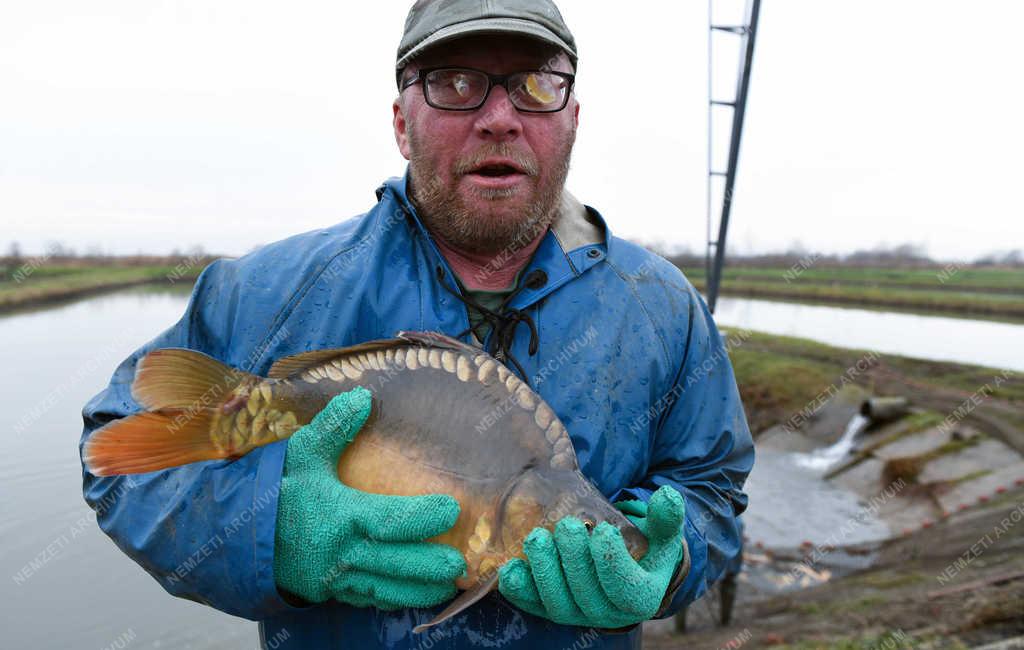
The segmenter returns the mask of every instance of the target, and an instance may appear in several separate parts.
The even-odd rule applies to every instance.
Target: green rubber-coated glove
[[[678,565],[683,556],[683,526],[685,519],[685,501],[681,494],[669,486],[662,486],[652,495],[644,516],[628,516],[643,532],[649,543],[648,553],[639,562],[630,557],[619,529],[603,521],[589,534],[582,522],[574,517],[565,517],[557,523],[553,534],[544,528],[535,528],[526,538],[523,549],[528,562],[514,557],[499,569],[499,590],[512,604],[532,614],[566,625],[606,628],[627,627],[649,619],[657,613]],[[616,505],[628,513],[643,515],[643,502],[624,502]]]
[[[337,396],[306,426],[300,429],[289,439],[280,490],[275,539],[274,574],[278,587],[315,604],[332,598],[359,607],[372,606],[386,610],[437,605],[456,595],[455,579],[465,573],[466,565],[461,553],[449,545],[422,541],[446,531],[455,523],[459,513],[459,503],[449,495],[389,496],[366,493],[342,484],[337,475],[337,462],[346,445],[352,441],[371,413],[371,391],[361,387]]]

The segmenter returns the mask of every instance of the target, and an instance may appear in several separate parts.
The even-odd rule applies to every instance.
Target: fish
[[[415,628],[418,633],[465,610],[498,587],[498,568],[513,557],[523,558],[523,540],[536,526],[552,529],[563,516],[576,516],[589,530],[606,521],[620,530],[629,553],[638,561],[647,553],[647,537],[582,474],[570,435],[552,408],[525,382],[487,352],[437,332],[398,332],[395,338],[372,341],[340,349],[318,350],[276,360],[265,377],[235,369],[194,350],[168,348],[151,351],[139,361],[130,392],[144,411],[106,424],[88,438],[82,450],[85,469],[97,476],[145,473],[206,460],[236,459],[258,447],[288,438],[311,420],[336,395],[362,385],[372,393],[371,414],[340,456],[337,468],[339,481],[355,489],[382,495],[450,494],[460,503],[460,514],[451,529],[429,540],[452,545],[462,553],[468,570],[455,584],[462,593],[434,619]]]

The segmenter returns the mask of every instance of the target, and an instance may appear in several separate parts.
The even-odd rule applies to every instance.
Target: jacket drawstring
[[[523,379],[529,386],[529,378],[520,363],[510,352],[514,339],[516,328],[520,322],[526,323],[530,330],[529,355],[534,356],[538,350],[539,342],[537,328],[530,314],[523,310],[508,307],[510,302],[525,289],[541,287],[546,280],[545,272],[537,268],[527,275],[524,282],[505,298],[496,312],[482,305],[470,296],[465,296],[449,287],[445,280],[444,267],[436,266],[438,279],[442,287],[461,302],[476,309],[482,315],[482,320],[456,336],[460,339],[471,331],[479,339],[484,340],[476,330],[486,323],[491,326],[493,333],[488,353],[503,363],[506,359],[514,365]]]

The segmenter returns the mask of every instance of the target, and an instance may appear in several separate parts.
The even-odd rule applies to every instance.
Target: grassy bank
[[[93,266],[71,265],[28,267],[17,275],[10,275],[4,281],[0,281],[0,312],[51,302],[59,301],[99,292],[138,285],[164,283],[168,285],[192,284],[203,267],[166,263],[151,265],[129,266]]]
[[[803,409],[831,386],[839,386],[845,374],[861,360],[870,359],[870,370],[855,375],[854,381],[881,395],[903,390],[912,401],[929,404],[943,412],[950,412],[961,402],[985,387],[986,408],[977,408],[973,414],[982,417],[1000,405],[1006,407],[995,414],[1000,420],[1024,430],[1024,373],[1014,373],[1004,377],[1002,370],[942,361],[932,361],[831,346],[804,339],[753,333],[731,349],[730,354],[751,428],[755,433],[785,421]]]
[[[838,283],[850,286],[901,288],[950,291],[969,291],[987,293],[1015,293],[1024,300],[1024,273],[1021,269],[1005,268],[901,268],[860,267],[850,266],[811,267],[803,270],[799,267],[786,267],[726,266],[725,281],[751,281],[790,284],[829,284]],[[704,279],[704,267],[684,265],[683,269],[690,278]]]
[[[1019,269],[941,269],[898,269],[847,267],[814,268],[736,267],[726,269],[722,286],[722,295],[785,299],[939,312],[954,314],[1024,318],[1024,272]],[[705,273],[703,268],[684,266],[683,271],[699,290],[705,290]]]

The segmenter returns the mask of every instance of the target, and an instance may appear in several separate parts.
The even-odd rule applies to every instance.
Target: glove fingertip
[[[422,506],[419,511],[432,513],[432,519],[437,522],[438,528],[443,526],[443,530],[447,530],[454,526],[461,512],[461,506],[459,502],[455,497],[445,494],[431,494],[421,497],[421,502]]]
[[[454,547],[448,546],[445,558],[445,563],[446,575],[450,576],[452,580],[459,578],[468,578],[468,566],[462,553]]]
[[[528,557],[531,552],[553,544],[553,536],[551,532],[545,528],[541,527],[535,527],[526,537],[523,544],[524,550]]]
[[[576,535],[582,531],[586,534],[586,527],[580,519],[571,516],[567,516],[558,521],[555,527],[555,537]]]
[[[685,521],[685,514],[686,510],[685,499],[679,492],[670,486],[662,486],[652,496],[649,504],[647,516],[647,531],[651,537],[660,538],[670,538],[676,535]]]
[[[334,421],[344,429],[345,437],[350,439],[360,429],[368,418],[372,410],[372,393],[364,387],[358,386],[348,392],[335,396],[329,405],[330,412],[334,417]]]
[[[513,558],[498,568],[498,589],[503,595],[514,597],[522,596],[527,587],[528,582],[531,578],[530,570],[526,562],[519,558]]]
[[[630,556],[623,537],[620,530],[606,522],[602,522],[593,531],[590,538],[590,549],[595,562],[602,561],[608,562],[620,556],[624,558]]]

